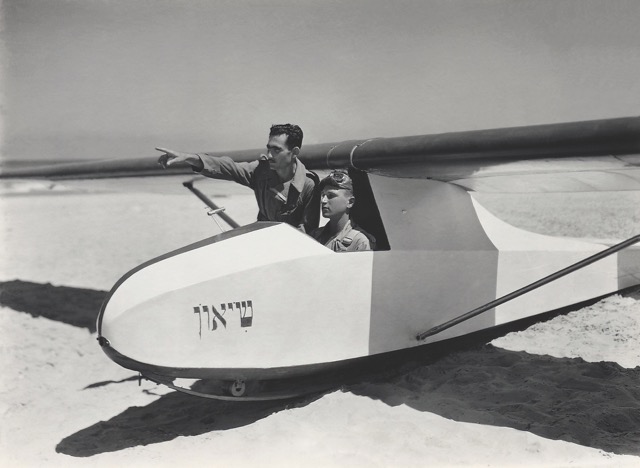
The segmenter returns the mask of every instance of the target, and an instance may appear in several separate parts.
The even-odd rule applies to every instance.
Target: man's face
[[[352,194],[349,190],[336,188],[336,187],[327,186],[322,189],[321,196],[321,209],[323,217],[328,218],[338,218],[348,211],[347,210],[353,206],[354,199]]]
[[[288,148],[286,143],[288,136],[285,134],[270,136],[267,145],[268,154],[267,155],[270,166],[271,169],[278,170],[285,169],[292,166],[294,158],[299,150],[297,147],[290,149]]]

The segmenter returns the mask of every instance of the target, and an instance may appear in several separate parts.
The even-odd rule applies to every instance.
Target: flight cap
[[[346,172],[338,170],[334,170],[326,177],[320,181],[319,185],[319,189],[322,190],[326,186],[334,187],[336,188],[348,190],[353,193],[353,185],[351,179]]]

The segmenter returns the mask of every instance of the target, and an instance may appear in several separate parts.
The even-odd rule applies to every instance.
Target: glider
[[[640,116],[613,119],[392,138],[377,138],[304,146],[299,157],[309,169],[347,168],[353,180],[357,203],[353,218],[378,240],[376,252],[335,253],[289,225],[262,221],[238,227],[152,259],[125,274],[111,289],[98,316],[98,341],[107,355],[117,363],[155,381],[194,395],[235,400],[283,398],[307,392],[354,369],[391,363],[414,351],[436,354],[451,343],[547,314],[580,306],[640,284],[640,235],[615,243],[546,236],[516,228],[495,217],[476,200],[474,192],[556,192],[640,190]],[[57,180],[157,176],[183,178],[187,188],[204,197],[192,184],[194,173],[189,169],[160,169],[152,157],[128,160],[100,161],[4,170],[0,178],[42,178]],[[256,160],[262,149],[219,153],[240,161]]]

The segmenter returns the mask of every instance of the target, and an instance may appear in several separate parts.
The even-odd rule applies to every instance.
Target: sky
[[[332,1],[308,0],[4,0],[2,4],[2,157],[45,159],[122,158],[154,155],[155,145],[193,152],[264,147],[270,124],[292,122],[303,127],[306,144],[362,138],[400,136],[640,115],[640,2],[633,0],[453,0],[391,1],[369,0]]]

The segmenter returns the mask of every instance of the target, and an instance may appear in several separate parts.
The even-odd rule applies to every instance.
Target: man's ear
[[[347,208],[352,208],[355,202],[355,198],[354,196],[350,196],[348,200]]]
[[[297,147],[295,147],[290,151],[294,154],[293,155],[297,157],[298,156],[300,152],[300,148],[296,146]]]

